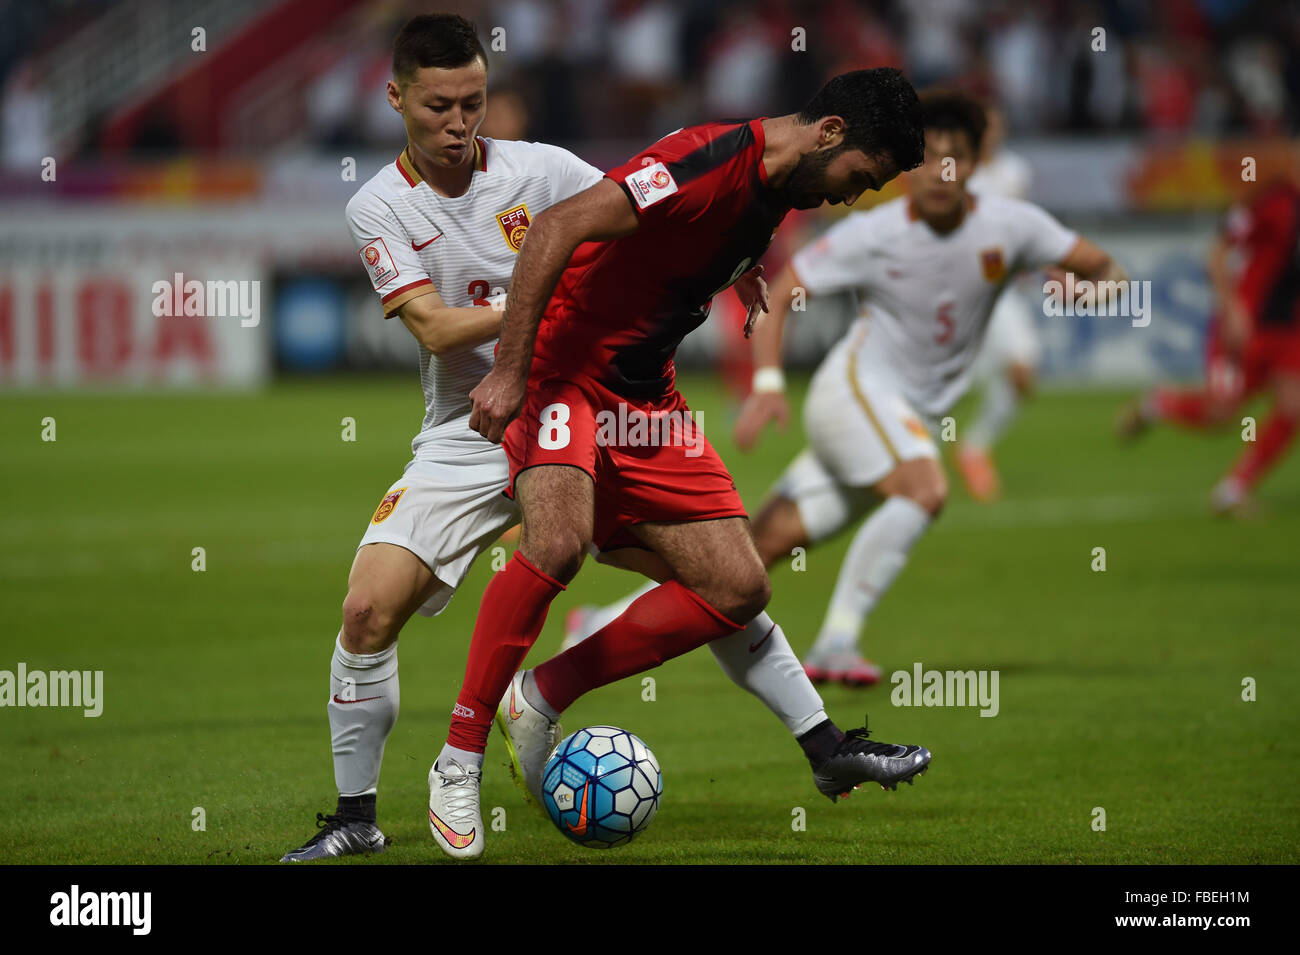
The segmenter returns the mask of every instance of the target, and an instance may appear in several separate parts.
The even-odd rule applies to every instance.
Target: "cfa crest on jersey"
[[[643,209],[677,192],[677,184],[663,162],[658,162],[631,173],[625,177],[625,182],[639,208]]]
[[[995,247],[990,249],[981,250],[980,254],[983,276],[988,282],[998,282],[1006,277],[1007,271],[1001,248]]]
[[[392,258],[388,251],[382,238],[376,238],[361,248],[360,254],[374,288],[377,291],[397,277],[398,271]]]
[[[496,215],[498,224],[507,243],[515,252],[519,252],[530,223],[529,213],[525,204],[521,204]]]
[[[404,487],[389,492],[381,501],[372,519],[372,523],[376,525],[381,523],[392,513],[401,497],[408,488]]]

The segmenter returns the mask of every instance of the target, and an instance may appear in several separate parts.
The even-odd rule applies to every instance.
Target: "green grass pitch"
[[[566,727],[612,722],[643,736],[663,763],[665,791],[657,821],[631,846],[603,853],[570,845],[512,784],[495,735],[484,768],[485,863],[1238,863],[1299,861],[1300,585],[1300,462],[1294,454],[1263,487],[1260,520],[1216,521],[1205,512],[1205,493],[1241,446],[1235,431],[1209,440],[1162,430],[1134,448],[1117,448],[1109,433],[1119,394],[1055,392],[1039,396],[998,451],[1007,497],[993,506],[974,505],[959,491],[868,624],[865,649],[887,669],[997,669],[1001,712],[983,719],[974,708],[894,708],[888,687],[824,690],[830,715],[847,729],[868,713],[875,738],[925,744],[935,755],[930,773],[895,794],[866,789],[833,806],[814,790],[806,760],[780,724],[699,651],[657,669],[653,703],[636,679],[591,693],[565,715]],[[270,863],[311,835],[314,815],[335,805],[326,716],[327,666],[353,549],[382,493],[404,466],[422,406],[414,375],[391,379],[324,379],[281,384],[259,395],[7,396],[0,406],[0,669],[103,669],[105,704],[99,719],[68,709],[0,708],[0,861],[11,863]],[[482,560],[441,618],[415,618],[402,636],[402,714],[387,747],[379,801],[380,825],[395,841],[387,855],[343,864],[443,863],[426,827],[426,771],[444,736],[489,563]],[[691,374],[682,383],[753,510],[800,443],[798,428],[770,435],[758,453],[741,456],[728,437],[735,409],[709,378]],[[806,571],[775,567],[772,611],[799,653],[813,641],[848,536],[808,553]],[[532,660],[555,653],[569,607],[616,598],[638,583],[631,576],[590,562],[553,608]],[[341,441],[343,417],[356,419],[356,442]],[[1106,572],[1091,570],[1093,547],[1106,548]],[[40,440],[44,417],[56,419],[56,442]],[[191,570],[193,547],[206,549],[206,571]],[[1257,681],[1256,701],[1242,701],[1245,677]],[[1106,831],[1093,830],[1094,807],[1105,809]]]

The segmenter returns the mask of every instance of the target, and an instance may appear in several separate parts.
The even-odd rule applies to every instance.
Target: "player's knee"
[[[352,653],[368,654],[378,652],[386,648],[396,636],[402,622],[397,613],[373,599],[372,595],[363,590],[349,590],[343,605],[343,616],[342,641],[345,650]]]
[[[906,495],[929,513],[932,518],[938,516],[945,506],[948,494],[948,486],[946,478],[936,469],[935,473],[927,475],[922,479],[916,481],[908,488]]]
[[[767,573],[758,568],[757,571],[740,575],[731,584],[726,593],[719,602],[722,606],[715,607],[721,614],[734,622],[741,624],[747,623],[765,609],[771,597],[771,585]]]
[[[543,572],[564,584],[568,583],[577,575],[591,543],[581,534],[570,530],[548,533],[545,537],[533,538],[526,536],[520,549],[526,558]]]

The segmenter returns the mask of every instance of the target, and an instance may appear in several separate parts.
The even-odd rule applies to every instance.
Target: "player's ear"
[[[391,107],[400,114],[403,113],[403,92],[395,80],[390,79],[387,83],[387,99]]]
[[[843,143],[844,139],[845,122],[840,116],[827,116],[820,119],[817,144],[818,148],[835,149]]]

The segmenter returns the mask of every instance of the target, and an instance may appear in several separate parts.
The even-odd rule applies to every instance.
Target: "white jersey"
[[[409,300],[436,290],[449,308],[487,304],[487,298],[507,290],[522,239],[533,218],[543,210],[597,183],[603,174],[564,149],[546,144],[485,139],[476,138],[476,166],[467,192],[456,198],[441,197],[424,181],[405,152],[364,184],[347,205],[348,225],[374,289],[380,295],[385,319]],[[470,392],[492,368],[494,342],[489,342],[440,356],[419,345],[419,363],[426,410],[421,429],[411,445],[416,459],[440,459],[455,455],[481,453],[490,444],[469,429]]]
[[[849,349],[858,375],[890,383],[919,412],[935,420],[947,412],[964,392],[995,301],[1010,278],[1021,272],[1061,261],[1077,241],[1077,235],[1040,208],[1022,200],[988,195],[979,197],[958,228],[945,236],[936,233],[924,222],[911,216],[908,198],[894,200],[866,212],[851,214],[793,257],[793,266],[801,283],[813,295],[851,289],[858,294],[860,315],[836,349]]]

